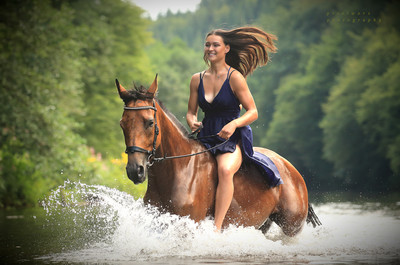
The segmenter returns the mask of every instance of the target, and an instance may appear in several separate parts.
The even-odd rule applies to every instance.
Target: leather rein
[[[199,152],[191,154],[180,155],[176,156],[167,156],[156,158],[155,156],[156,150],[156,146],[157,138],[159,134],[159,129],[157,121],[157,110],[154,99],[153,102],[153,106],[149,106],[131,107],[124,106],[124,110],[145,110],[149,109],[154,110],[154,122],[155,130],[154,135],[153,146],[152,150],[147,150],[137,146],[127,146],[125,152],[126,154],[138,152],[139,153],[143,153],[148,155],[148,160],[147,167],[153,166],[154,162],[161,162],[165,160],[172,159],[182,158],[194,156],[205,153],[209,151],[219,147],[228,142],[229,138],[223,142],[215,146]],[[201,127],[189,135],[189,138],[197,140],[205,138],[215,137],[219,135],[212,135],[208,136],[200,137],[194,135],[199,132]]]

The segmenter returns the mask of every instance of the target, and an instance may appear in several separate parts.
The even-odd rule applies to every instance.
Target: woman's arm
[[[242,116],[236,119],[225,125],[218,135],[222,138],[227,139],[234,133],[236,129],[250,124],[255,121],[258,117],[258,112],[252,95],[248,87],[247,83],[245,79],[241,73],[236,71],[231,74],[230,83],[232,90],[246,111]]]
[[[198,129],[202,124],[202,123],[197,120],[198,106],[198,87],[200,80],[200,76],[197,72],[197,74],[193,75],[190,84],[190,94],[188,104],[188,110],[186,115],[186,119],[189,126],[192,131],[194,131]]]

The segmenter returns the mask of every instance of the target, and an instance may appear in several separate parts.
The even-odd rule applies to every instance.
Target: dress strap
[[[229,67],[227,74],[227,77],[225,78],[229,79],[230,75],[230,71],[232,67]]]
[[[228,80],[230,80],[230,78],[233,72],[236,71],[236,69],[234,69],[231,71],[230,74],[228,70],[228,75],[227,78]],[[230,70],[230,69],[229,69]]]
[[[204,76],[206,71],[202,72],[204,73],[200,72],[200,79],[202,80]]]

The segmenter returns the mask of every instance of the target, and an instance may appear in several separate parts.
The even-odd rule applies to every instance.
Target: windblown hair
[[[276,53],[277,49],[274,44],[274,40],[278,40],[275,35],[267,33],[262,30],[255,27],[242,27],[231,30],[216,29],[207,34],[206,38],[211,35],[216,35],[221,37],[226,45],[230,45],[230,51],[226,54],[226,58],[225,60],[227,64],[236,69],[245,77],[253,72],[258,66],[262,66],[267,64],[269,60],[268,52]],[[204,59],[207,64],[209,63],[205,54]]]

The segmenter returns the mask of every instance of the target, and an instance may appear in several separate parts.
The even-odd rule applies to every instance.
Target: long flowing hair
[[[230,51],[226,54],[226,58],[225,60],[227,64],[236,69],[245,77],[253,72],[258,66],[262,66],[267,64],[269,60],[268,52],[276,53],[277,49],[273,41],[278,39],[275,35],[267,33],[262,30],[255,27],[242,27],[231,30],[216,29],[207,34],[206,38],[211,35],[216,35],[221,37],[226,45],[230,45]],[[204,54],[203,60],[208,64],[207,56]]]

